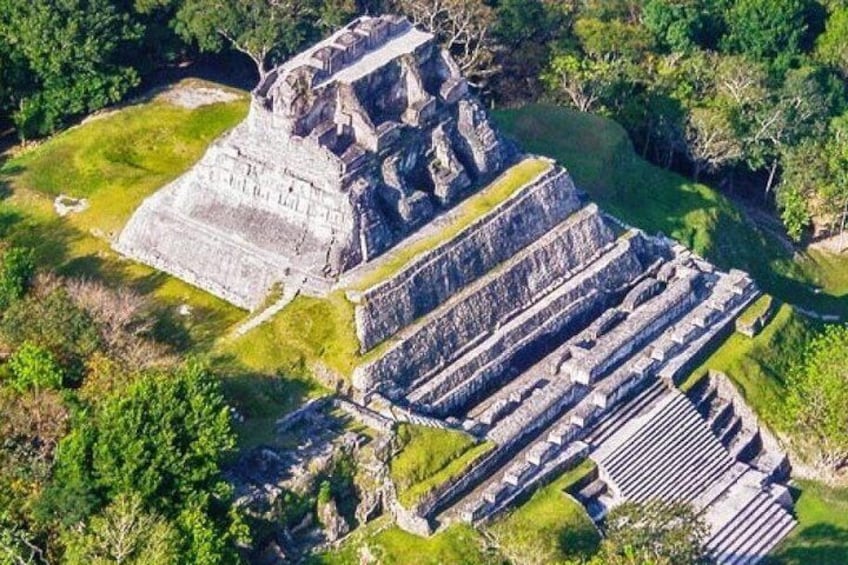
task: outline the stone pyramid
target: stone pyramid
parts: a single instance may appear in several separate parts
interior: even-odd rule
[[[250,308],[258,305],[275,283],[294,280],[308,292],[323,294],[339,273],[380,254],[404,236],[497,175],[513,159],[478,101],[472,96],[452,57],[438,46],[432,34],[417,30],[402,16],[362,17],[273,70],[253,92],[248,119],[215,143],[191,170],[145,201],[119,236],[116,250],[172,274],[240,306]]]

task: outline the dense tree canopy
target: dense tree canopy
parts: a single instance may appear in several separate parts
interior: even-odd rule
[[[89,112],[118,101],[139,82],[138,72],[127,62],[130,52],[141,37],[142,28],[110,0],[34,0],[26,2],[2,0],[0,6],[0,44],[5,44],[12,51],[5,56],[16,63],[11,78],[17,81],[15,122],[22,136],[43,135],[55,131],[63,122],[65,116]]]
[[[796,451],[803,454],[824,473],[842,472],[848,464],[848,326],[830,326],[809,344],[802,359],[796,360],[790,373],[787,418],[792,428],[803,428],[794,437],[794,441],[801,444]]]

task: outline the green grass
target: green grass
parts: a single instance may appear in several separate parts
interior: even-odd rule
[[[211,105],[189,110],[156,100],[130,106],[101,116],[61,133],[37,146],[5,161],[0,168],[0,186],[9,194],[0,204],[0,237],[35,249],[40,264],[64,274],[98,278],[114,284],[130,286],[154,298],[161,310],[163,335],[184,349],[196,344],[207,351],[219,335],[244,315],[240,310],[187,284],[149,268],[123,260],[110,249],[110,242],[143,199],[190,167],[202,154],[210,142],[243,119],[247,109],[246,98],[237,101]],[[52,200],[60,193],[89,199],[90,208],[60,219],[52,209]],[[176,307],[185,303],[192,307],[192,315],[182,318],[175,313]]]
[[[209,105],[192,110],[178,107],[164,101],[154,101],[128,107],[63,132],[44,143],[7,162],[2,169],[12,189],[32,190],[51,199],[62,193],[75,197],[84,197],[90,199],[90,209],[68,217],[70,224],[85,231],[96,229],[105,234],[113,234],[119,230],[144,198],[175,178],[200,158],[210,142],[245,118],[247,105],[244,99],[234,102]]]
[[[285,373],[305,377],[313,374],[315,370],[330,371],[335,378],[344,378],[351,373],[358,359],[358,344],[353,323],[353,305],[347,301],[342,292],[335,292],[323,299],[300,295],[269,322],[258,327],[243,336],[221,343],[220,350],[225,353],[236,356],[250,369],[265,372],[281,370]]]
[[[744,325],[750,326],[774,306],[774,298],[767,294],[763,294],[742,313],[738,318],[739,322]]]
[[[479,442],[471,436],[462,432],[404,424],[399,427],[397,433],[403,449],[390,461],[391,477],[398,489],[398,499],[406,508],[411,508],[433,489],[451,479],[463,474],[470,464],[492,449],[492,442]]]
[[[529,500],[497,520],[488,527],[493,537],[497,540],[502,552],[515,563],[530,564],[549,564],[573,562],[589,557],[597,550],[600,540],[599,533],[581,505],[565,492],[568,488],[593,470],[594,464],[588,459],[578,466],[562,475],[553,482],[535,492]]]
[[[423,538],[406,532],[389,524],[387,517],[383,517],[361,528],[344,541],[340,547],[328,552],[315,556],[307,562],[313,565],[356,565],[370,562],[388,565],[504,565],[507,561],[495,550],[488,547],[483,536],[471,527],[464,525],[454,525],[428,538]],[[374,562],[363,558],[367,555],[374,557]]]
[[[848,260],[834,261],[813,252],[804,260],[796,261],[791,253],[771,235],[750,222],[733,203],[713,189],[652,165],[635,154],[624,130],[615,122],[596,116],[558,107],[532,105],[525,108],[495,112],[495,117],[505,131],[517,139],[526,150],[554,157],[570,170],[577,185],[584,190],[607,211],[627,222],[650,233],[661,232],[679,241],[724,269],[735,267],[751,273],[762,289],[782,300],[820,311],[848,315],[848,275],[845,268]],[[815,293],[816,284],[822,285],[825,292]]]
[[[354,283],[355,288],[363,290],[389,278],[399,272],[414,258],[453,238],[478,219],[495,208],[538,175],[550,168],[550,163],[541,159],[530,158],[522,161],[504,172],[484,190],[471,196],[457,206],[450,222],[437,232],[390,251],[379,263],[378,267],[366,273]]]
[[[711,369],[726,373],[736,384],[739,391],[759,416],[770,428],[778,430],[787,425],[781,418],[782,401],[786,392],[785,376],[790,363],[801,355],[805,344],[816,329],[816,325],[794,311],[791,306],[783,304],[762,331],[752,339],[735,332],[692,373],[682,387],[686,389]]]
[[[843,565],[848,562],[848,488],[835,489],[810,481],[799,481],[800,495],[794,504],[799,524],[793,531],[772,553],[768,563],[778,563],[786,565]]]

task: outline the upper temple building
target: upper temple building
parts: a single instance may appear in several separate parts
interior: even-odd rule
[[[432,34],[421,31],[399,16],[362,17],[271,71],[252,93],[249,118],[215,143],[192,169],[145,201],[119,236],[117,250],[175,275],[245,308],[257,306],[275,283],[294,280],[313,292],[325,291],[341,273],[381,253],[439,212],[490,180],[515,158],[493,127],[449,54],[438,45]]]

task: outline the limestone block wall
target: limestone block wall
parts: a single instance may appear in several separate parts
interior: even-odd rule
[[[273,257],[235,244],[223,233],[191,223],[190,219],[174,213],[178,209],[173,202],[173,193],[180,185],[174,185],[168,190],[160,191],[135,214],[123,231],[116,245],[118,251],[137,258],[158,269],[167,272],[243,308],[253,308],[257,297],[263,297],[273,284],[284,277],[287,264],[285,258]]]
[[[568,304],[563,304],[575,297],[572,293],[557,295],[557,299],[534,311],[519,324],[512,325],[504,331],[493,334],[484,347],[478,347],[470,354],[462,357],[407,398],[419,405],[417,409],[445,416],[460,409],[510,375],[513,361],[520,356],[523,350],[529,349],[544,337],[574,330],[586,324],[592,317],[600,314],[612,298],[603,292],[588,290],[583,296]]]
[[[364,291],[355,312],[357,332],[363,351],[367,351],[416,319],[431,311],[454,294],[537,239],[576,210],[579,204],[573,184],[567,173],[561,169],[550,169],[494,210],[480,218],[453,239],[421,256],[395,276]],[[603,238],[610,230],[598,228],[597,235]]]
[[[382,382],[408,383],[443,368],[470,347],[486,338],[502,320],[527,308],[534,300],[524,285],[514,286],[494,284],[480,289],[481,293],[475,297],[468,296],[434,313],[376,360],[359,366],[354,373],[354,385],[361,390],[368,390]],[[596,289],[616,289],[625,285],[642,273],[645,268],[635,248],[640,237],[621,240],[614,250],[605,255],[568,285],[554,284],[563,288],[551,308],[562,308]],[[531,272],[524,271],[524,276],[532,275],[539,266],[535,266]],[[510,301],[504,300],[503,296],[511,296]],[[553,309],[541,315],[554,313]]]
[[[688,310],[699,300],[694,286],[699,278],[694,272],[691,276],[679,279],[670,284],[666,291],[646,303],[634,312],[582,358],[569,360],[562,367],[562,371],[568,374],[577,382],[588,385],[613,366],[652,339],[672,321]]]

